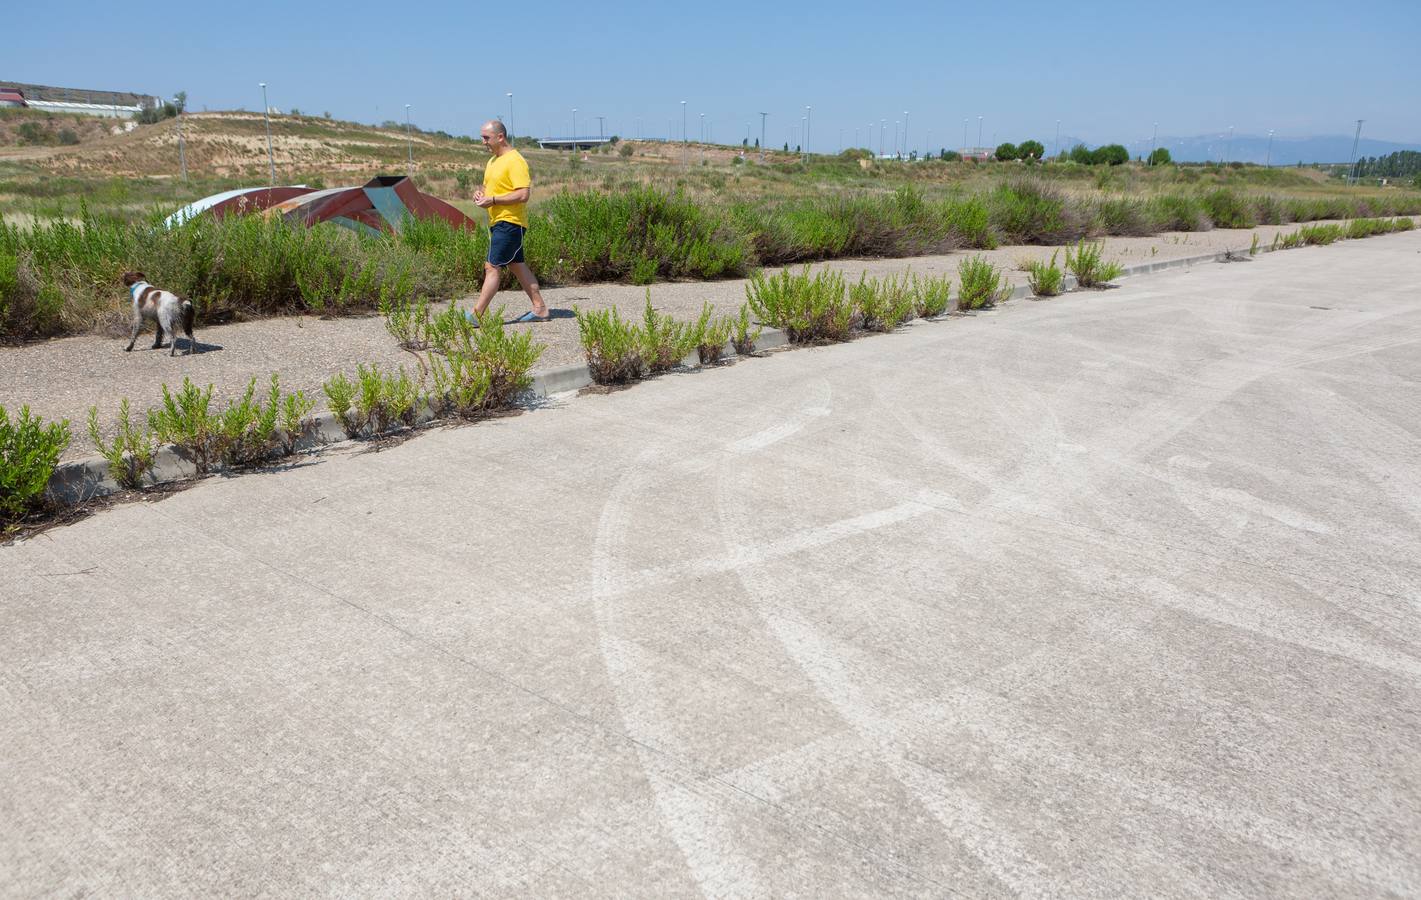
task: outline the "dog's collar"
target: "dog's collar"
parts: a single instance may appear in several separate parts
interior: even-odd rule
[[[150,286],[146,281],[140,281],[131,286],[131,293],[136,299],[140,293],[141,290]]]

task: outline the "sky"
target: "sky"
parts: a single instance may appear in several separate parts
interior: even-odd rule
[[[1421,80],[1416,53],[1421,24],[1419,0],[1373,0],[1358,17],[1334,3],[1300,2],[1011,2],[874,4],[838,2],[607,3],[603,2],[338,4],[142,2],[123,4],[57,0],[7,17],[0,80],[167,95],[186,90],[190,109],[261,109],[264,80],[271,107],[365,122],[411,119],[422,128],[474,135],[483,119],[502,116],[516,134],[567,136],[575,125],[579,136],[680,137],[683,107],[687,133],[725,142],[759,137],[763,110],[767,145],[806,142],[816,153],[854,144],[889,148],[905,128],[908,148],[958,148],[965,141],[988,146],[1034,138],[1051,150],[1059,121],[1063,139],[1138,144],[1150,140],[1156,122],[1161,136],[1276,132],[1280,138],[1350,134],[1361,117],[1366,138],[1421,144]]]

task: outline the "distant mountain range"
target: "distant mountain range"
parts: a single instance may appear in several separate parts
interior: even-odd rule
[[[1174,160],[1182,162],[1233,161],[1262,164],[1268,161],[1274,166],[1319,163],[1346,163],[1351,159],[1353,139],[1352,135],[1328,135],[1299,138],[1273,137],[1270,154],[1267,136],[1236,134],[1230,143],[1226,133],[1185,137],[1160,135],[1159,145],[1168,148]],[[1402,150],[1421,150],[1421,143],[1404,143],[1370,139],[1364,133],[1356,151],[1360,157],[1378,157]],[[1150,140],[1126,143],[1132,157],[1144,157],[1150,153]],[[1097,144],[1063,136],[1060,143],[1064,150],[1080,142],[1094,148]]]

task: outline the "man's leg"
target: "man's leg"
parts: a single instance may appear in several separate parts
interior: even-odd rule
[[[478,317],[482,317],[498,291],[501,279],[501,273],[500,268],[486,261],[485,266],[485,276],[478,299],[473,310],[474,314]]]
[[[531,301],[533,313],[542,318],[549,317],[549,311],[541,295],[538,283],[531,270],[525,262],[514,262],[509,267]]]

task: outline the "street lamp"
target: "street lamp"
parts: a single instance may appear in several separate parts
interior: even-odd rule
[[[766,129],[766,122],[767,112],[761,112],[759,113],[762,119],[762,133],[760,143],[760,158],[763,162],[765,153]]]
[[[909,155],[908,150],[909,145],[908,136],[908,111],[904,111],[903,130],[903,154],[905,158]]]
[[[411,104],[404,104],[406,112],[406,117],[407,149],[408,153],[407,164],[407,174],[412,174],[412,141],[410,131],[410,116]]]
[[[1158,122],[1154,123],[1154,128],[1152,136],[1152,151],[1147,164],[1152,167],[1155,163],[1155,151],[1157,147]]]
[[[804,158],[806,162],[810,151],[810,126],[812,122],[811,106],[806,105],[805,127],[804,140]]]
[[[1271,168],[1271,145],[1274,133],[1273,129],[1268,130],[1268,140],[1265,161],[1265,168]]]
[[[879,146],[879,156],[880,158],[884,156],[884,135],[886,124],[886,119],[880,119],[879,126],[880,135]]]
[[[977,146],[980,150],[981,146],[982,126],[983,116],[979,115],[978,118],[979,129],[978,138],[978,142]]]
[[[605,116],[596,116],[599,122],[599,140],[605,138],[604,129]]]
[[[576,120],[577,108],[572,108],[572,150],[575,156],[577,149],[577,135]]]
[[[1054,150],[1053,155],[1059,158],[1060,152],[1060,130],[1061,120],[1057,119],[1056,122],[1056,136],[1054,144]]]
[[[1231,153],[1231,147],[1234,134],[1234,126],[1230,124],[1225,153],[1225,163],[1230,162],[1232,158]]]
[[[274,186],[275,179],[274,158],[269,117],[269,108],[267,98],[267,84],[261,81],[260,85],[263,95],[263,111],[266,128],[266,132],[268,148],[270,175],[270,185]]]
[[[968,129],[969,119],[965,117],[963,121],[964,129],[964,135],[962,143],[962,152],[965,157],[968,147]]]
[[[509,105],[509,118],[506,130],[508,138],[511,140],[513,129],[513,92],[507,92],[508,103]]]
[[[896,119],[894,123],[895,127],[893,145],[895,158],[900,157],[899,138],[899,131],[898,127],[900,123]]]
[[[1358,151],[1361,128],[1364,120],[1359,118],[1356,122],[1356,131],[1354,135],[1354,144],[1352,149],[1351,160],[1349,164],[1349,179],[1352,184],[1355,184],[1357,180],[1356,172],[1358,159],[1357,155]]]
[[[683,120],[683,167],[688,163],[688,143],[686,127],[686,100],[681,100],[680,103],[682,108]]]
[[[180,160],[180,168],[181,178],[185,181],[187,178],[187,173],[185,159],[185,147],[182,124],[183,111],[183,106],[180,102],[178,97],[175,96],[172,101],[177,109],[177,125]]]

